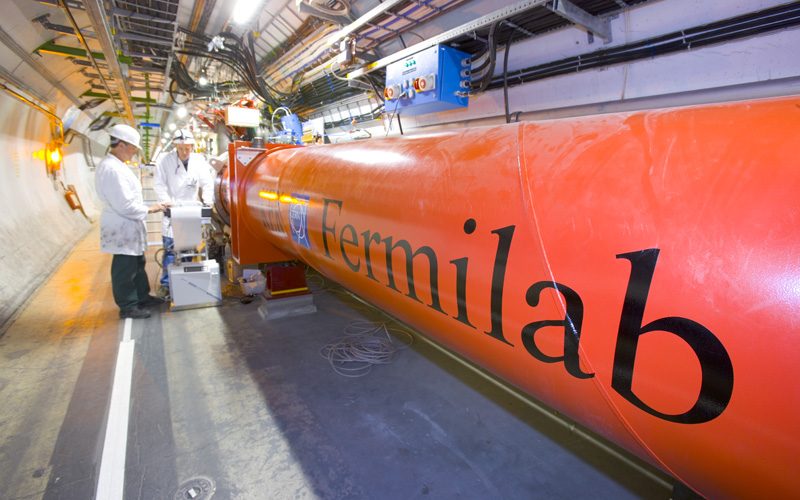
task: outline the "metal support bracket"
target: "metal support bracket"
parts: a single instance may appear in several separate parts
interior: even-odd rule
[[[425,49],[454,39],[458,37],[521,13],[536,7],[540,7],[548,4],[550,0],[525,0],[497,10],[472,21],[445,32],[383,58],[347,74],[348,79],[357,78],[371,72],[415,54]]]
[[[552,0],[546,7],[553,12],[558,15],[591,33],[603,39],[605,43],[611,42],[612,38],[609,20],[600,18],[588,13],[568,0]]]

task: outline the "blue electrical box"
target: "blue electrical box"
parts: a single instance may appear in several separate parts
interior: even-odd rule
[[[302,144],[302,140],[303,132],[301,123],[299,117],[295,114],[290,114],[281,117],[281,122],[283,130],[279,135],[286,137],[290,143],[297,144]]]
[[[386,75],[386,86],[384,90],[386,112],[410,115],[433,113],[468,106],[469,62],[470,54],[442,45],[436,45],[387,66]]]

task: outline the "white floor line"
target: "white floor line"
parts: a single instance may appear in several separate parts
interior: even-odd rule
[[[126,317],[124,325],[123,339],[119,347],[114,376],[110,406],[103,449],[96,496],[96,500],[118,500],[123,498],[126,454],[130,401],[131,384],[135,341],[131,337],[132,320]]]
[[[127,341],[131,340],[132,320],[131,318],[126,318],[124,323],[123,332],[123,341]]]

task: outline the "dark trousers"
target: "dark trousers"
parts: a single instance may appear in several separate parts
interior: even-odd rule
[[[140,302],[144,300],[149,296],[150,288],[145,268],[145,255],[137,256],[114,254],[112,259],[111,272],[113,296],[116,303],[122,311],[135,307]]]

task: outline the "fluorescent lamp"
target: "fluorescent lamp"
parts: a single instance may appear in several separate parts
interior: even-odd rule
[[[261,2],[257,0],[237,0],[232,12],[232,21],[237,24],[243,24],[247,23],[261,6]]]

